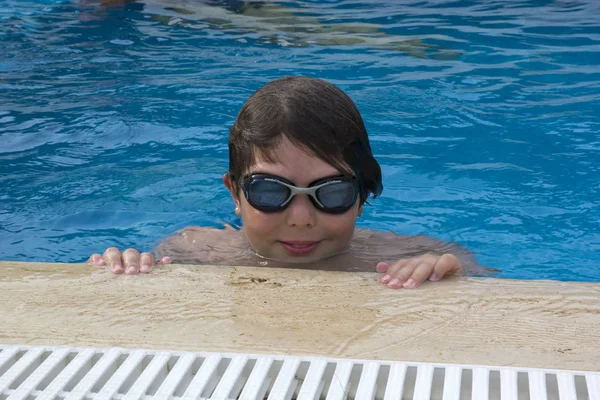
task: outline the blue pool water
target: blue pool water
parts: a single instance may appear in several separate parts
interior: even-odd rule
[[[366,1],[359,0],[280,2],[250,8],[251,12],[187,0],[154,0],[102,6],[91,2],[0,0],[0,260],[79,262],[109,246],[149,248],[166,235],[189,224],[219,226],[223,223],[240,224],[220,177],[227,168],[226,134],[244,100],[262,84],[284,75],[300,74],[324,78],[344,89],[363,113],[375,153],[383,167],[385,190],[358,222],[363,227],[409,234],[425,234],[460,242],[476,253],[481,264],[501,269],[500,277],[600,281],[600,2],[593,0]]]

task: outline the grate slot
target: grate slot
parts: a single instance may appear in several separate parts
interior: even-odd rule
[[[77,400],[83,399],[92,388],[95,385],[102,380],[104,375],[112,369],[116,370],[116,365],[119,361],[122,355],[121,351],[118,349],[110,349],[108,352],[104,353],[98,362],[94,364],[87,374],[83,377],[71,392],[67,396],[64,400]]]
[[[168,362],[171,357],[168,353],[162,352],[155,355],[147,365],[147,367],[141,371],[134,384],[127,388],[122,386],[120,392],[127,394],[122,398],[129,400],[141,399],[148,390],[151,385],[156,381],[159,374],[164,371]]]
[[[312,362],[304,379],[300,392],[298,393],[297,400],[312,400],[319,399],[323,390],[324,386],[323,376],[328,363],[326,360],[320,359]]]
[[[77,377],[77,373],[90,361],[95,353],[95,351],[91,349],[86,349],[81,352],[76,354],[69,364],[45,387],[39,397],[41,399],[53,399],[66,387],[69,382]]]
[[[581,375],[575,375],[574,378],[575,382],[575,386],[577,394],[577,399],[589,399],[589,392],[588,394],[586,383],[585,376]]]
[[[194,375],[182,397],[185,399],[194,399],[200,396],[203,391],[209,386],[211,380],[216,372],[218,367],[222,360],[221,355],[211,355],[206,358],[195,375]]]
[[[404,387],[403,399],[408,399],[413,400],[415,388],[417,372],[417,366],[410,365],[407,369]]]
[[[501,378],[499,370],[491,370],[489,373],[489,400],[501,400]]]
[[[548,400],[547,396],[546,385],[546,376],[544,372],[540,371],[532,371],[528,374],[529,382],[530,398],[537,400]]]
[[[392,363],[390,369],[384,400],[394,400],[401,399],[403,395],[404,389],[404,385],[408,368],[406,364],[398,363]]]
[[[444,400],[460,400],[461,386],[461,381],[462,369],[457,366],[450,366],[445,370],[444,383],[444,388],[442,398]]]
[[[148,395],[154,395],[157,399],[167,398],[173,395],[180,384],[182,384],[185,378],[190,379],[192,366],[195,361],[197,361],[197,357],[193,354],[186,354],[177,360],[174,366],[154,394],[151,390]]]
[[[43,348],[35,348],[28,351],[11,366],[0,378],[0,393],[1,393],[8,389],[14,389],[19,386],[22,381],[26,378],[26,375],[31,373],[39,364],[42,356],[45,352]]]
[[[52,374],[56,375],[57,369],[61,367],[60,363],[66,358],[69,353],[69,349],[63,348],[50,353],[48,357],[43,361],[41,365],[29,374],[29,375],[19,386],[10,396],[10,400],[24,399],[31,393],[32,393],[37,386],[41,384],[45,377]]]
[[[518,400],[517,372],[513,370],[505,369],[500,370],[501,388],[501,400]]]
[[[600,400],[600,374],[596,373],[586,373],[585,375],[589,397],[589,400]]]
[[[548,400],[560,400],[559,396],[558,387],[557,377],[555,373],[547,373],[546,376],[546,389],[548,397]]]
[[[431,399],[442,400],[443,393],[445,382],[445,376],[446,368],[434,367],[431,386]]]
[[[257,360],[253,369],[239,398],[241,400],[247,400],[264,399],[272,379],[268,375],[273,362],[273,357],[261,357]]]
[[[530,397],[530,391],[529,386],[528,373],[526,372],[517,372],[517,383],[518,399],[521,400],[531,400]]]
[[[356,393],[358,388],[358,384],[363,370],[363,363],[354,363],[354,365],[350,377],[347,393],[349,399],[356,399]]]
[[[290,400],[298,382],[295,378],[297,370],[300,364],[300,359],[294,358],[286,358],[269,394],[268,400]]]
[[[375,397],[376,400],[383,400],[388,382],[389,375],[390,371],[390,367],[389,364],[384,364],[380,366],[380,367],[376,382],[375,383],[376,386]]]
[[[434,369],[433,365],[422,365],[417,368],[417,374],[415,383],[415,387],[413,397],[414,400],[429,400],[431,397],[431,391],[433,379]]]
[[[563,372],[559,372],[557,375],[558,390],[559,394],[561,400],[577,400],[577,396],[575,386],[574,376],[572,374]]]
[[[248,356],[237,356],[232,359],[227,369],[221,378],[216,388],[212,394],[211,399],[218,400],[238,397],[235,395],[231,395],[235,387],[239,382],[242,377],[242,373],[248,361]],[[242,383],[243,385],[245,382],[245,378]]]

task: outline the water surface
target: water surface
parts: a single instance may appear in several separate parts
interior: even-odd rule
[[[0,260],[79,262],[109,246],[151,248],[164,236],[190,224],[209,226],[240,225],[219,176],[228,168],[226,135],[241,105],[253,91],[270,80],[286,75],[300,74],[328,79],[353,97],[365,119],[375,154],[383,167],[385,191],[359,219],[360,227],[409,234],[424,234],[459,242],[476,253],[481,264],[503,270],[500,277],[600,281],[600,3],[593,0],[579,1],[378,1],[354,0],[268,3],[263,7],[241,9],[208,2],[146,0],[118,6],[46,0],[32,1],[0,0]]]

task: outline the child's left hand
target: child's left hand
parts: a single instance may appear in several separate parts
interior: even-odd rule
[[[384,284],[393,289],[404,288],[417,288],[426,280],[437,281],[450,274],[455,273],[461,270],[461,264],[458,258],[452,254],[447,253],[439,256],[429,254],[400,260],[392,264],[381,262],[376,266],[376,271],[384,274],[380,281]]]

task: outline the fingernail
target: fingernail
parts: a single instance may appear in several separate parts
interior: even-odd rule
[[[96,264],[99,265],[103,265],[105,264],[105,260],[102,258],[97,258],[95,261]]]
[[[412,288],[414,287],[416,283],[413,279],[409,279],[403,286],[403,287],[408,288]]]
[[[122,266],[119,264],[115,264],[113,267],[113,272],[122,272],[123,270]]]
[[[127,268],[126,273],[127,274],[134,274],[136,270],[136,268],[132,266],[131,266]]]
[[[391,287],[399,286],[400,282],[399,279],[395,278],[389,283],[390,288]]]
[[[167,257],[163,257],[162,260],[163,263],[171,263],[172,261],[172,259],[170,257],[166,256]]]
[[[151,268],[151,266],[147,264],[142,264],[140,268],[141,273],[142,272],[146,272],[144,273],[150,272]]]
[[[381,280],[381,281],[383,284],[387,284],[391,279],[391,275],[385,275]]]
[[[431,281],[435,281],[439,280],[439,278],[437,274],[434,273],[430,275],[429,280]]]

